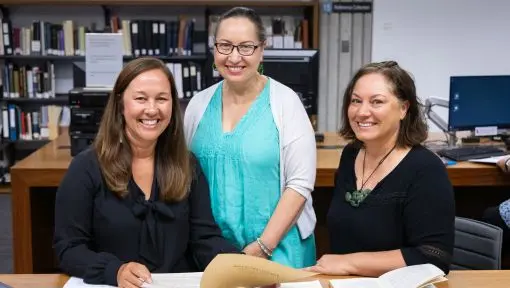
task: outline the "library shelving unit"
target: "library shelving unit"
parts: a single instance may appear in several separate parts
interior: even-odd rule
[[[173,0],[70,0],[63,1],[55,0],[2,0],[0,5],[1,19],[10,19],[10,8],[22,6],[51,6],[57,8],[61,6],[100,6],[104,14],[104,27],[112,29],[112,11],[115,7],[128,6],[166,6],[203,8],[205,25],[205,31],[192,31],[193,43],[197,39],[205,44],[205,53],[194,53],[185,55],[179,54],[170,55],[163,53],[154,56],[166,62],[186,63],[190,62],[207,69],[204,65],[208,64],[211,56],[208,52],[209,30],[210,17],[217,11],[237,6],[250,7],[260,11],[260,15],[264,16],[264,11],[270,11],[271,15],[285,15],[285,10],[292,9],[301,11],[300,18],[306,20],[301,28],[306,31],[306,43],[303,43],[303,48],[318,49],[319,38],[319,13],[320,5],[319,0],[262,0],[254,1],[232,0],[207,1],[189,0],[185,1]],[[82,55],[69,55],[63,56],[8,52],[4,51],[3,55],[0,55],[0,68],[3,72],[6,63],[40,63],[51,62],[57,64],[63,62],[84,62],[86,58]],[[8,158],[9,168],[15,161],[24,157],[50,141],[48,140],[10,140],[2,137],[0,148]],[[67,94],[59,93],[53,98],[35,98],[23,97],[15,98],[3,97],[0,101],[1,106],[14,105],[23,109],[33,110],[46,105],[54,105],[65,106],[68,102]],[[205,88],[210,83],[208,73],[203,73],[201,88]],[[124,56],[124,60],[128,61],[135,58],[135,56]],[[34,19],[34,21],[44,21],[45,15],[40,15],[41,19]],[[189,102],[189,98],[183,99],[183,103]],[[120,23],[120,18],[114,21]]]
[[[52,5],[56,6],[63,5],[100,5],[104,7],[112,6],[141,5],[160,5],[185,6],[212,7],[226,7],[243,6],[256,8],[261,7],[279,9],[284,12],[285,8],[296,7],[300,7],[305,8],[304,17],[309,20],[309,31],[311,31],[311,48],[317,49],[319,44],[319,23],[320,5],[319,0],[261,0],[255,1],[233,0],[212,0],[208,1],[190,0],[183,1],[181,0],[108,0],[104,1],[100,0],[68,0],[64,1],[54,0],[1,0],[0,9],[3,13],[4,17],[8,17],[9,10],[9,6],[30,5]]]

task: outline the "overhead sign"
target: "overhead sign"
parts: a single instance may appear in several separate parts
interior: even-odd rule
[[[337,2],[327,1],[322,5],[324,13],[372,13],[372,2]]]

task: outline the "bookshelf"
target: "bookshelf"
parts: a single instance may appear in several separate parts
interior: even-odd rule
[[[56,10],[72,7],[89,11],[94,6],[93,22],[99,22],[100,29],[112,29],[104,32],[115,32],[113,27],[120,30],[124,26],[123,19],[145,19],[143,15],[138,18],[136,10],[145,7],[160,10],[168,6],[172,8],[169,16],[180,19],[181,15],[191,11],[195,12],[194,17],[198,17],[197,22],[201,22],[201,29],[192,30],[192,47],[199,47],[195,52],[185,55],[181,53],[162,53],[158,55],[145,55],[156,57],[168,63],[174,63],[183,67],[189,65],[190,71],[193,64],[202,69],[202,83],[197,87],[203,89],[211,84],[208,71],[211,61],[209,37],[211,19],[232,7],[243,6],[254,8],[261,16],[274,17],[280,15],[297,14],[302,19],[306,20],[305,24],[308,35],[306,46],[310,49],[318,49],[319,38],[319,13],[320,5],[319,0],[264,0],[254,1],[230,0],[208,1],[189,0],[185,1],[175,0],[69,0],[65,1],[51,0],[2,0],[0,6],[0,19],[23,18],[24,22],[17,26],[26,27],[30,30],[29,35],[33,35],[33,22],[52,22],[48,14],[58,15],[58,19],[75,22],[70,30],[79,28],[87,17],[76,13],[66,16]],[[22,110],[33,111],[47,105],[65,106],[68,102],[67,91],[76,86],[83,86],[81,81],[76,82],[76,78],[61,80],[59,76],[75,73],[76,63],[85,63],[84,52],[66,51],[47,53],[30,53],[33,48],[29,45],[25,45],[26,47],[10,54],[4,53],[0,57],[0,67],[2,71],[9,62],[13,65],[54,65],[56,70],[48,70],[57,77],[52,81],[57,83],[61,82],[72,83],[67,89],[57,89],[51,87],[52,91],[50,97],[16,97],[12,98],[6,97],[0,100],[1,106],[14,105]],[[38,139],[30,140],[22,139],[12,140],[3,138],[0,147],[4,157],[10,158],[9,167],[17,160],[46,144],[49,139]],[[136,57],[134,51],[125,52],[124,61],[129,61]],[[122,15],[122,9],[135,9],[130,16]],[[192,95],[181,99],[181,104],[186,105]],[[74,38],[78,36],[71,34],[75,49],[80,49]],[[65,22],[52,20],[60,24],[61,30],[65,30]],[[18,15],[24,11],[33,11],[30,15]],[[155,17],[147,17],[148,21],[155,21]],[[21,32],[18,37],[25,38]],[[39,32],[45,28],[42,24]],[[59,67],[68,67],[65,71]],[[111,23],[119,23],[118,27]],[[13,20],[12,26],[16,27]],[[198,45],[193,41],[198,40]],[[39,13],[39,9],[44,10]]]
[[[4,60],[19,61],[23,60],[26,61],[32,60],[61,61],[81,61],[81,62],[85,61],[85,56],[67,56],[45,55],[0,55],[0,60]],[[181,61],[204,61],[208,57],[204,54],[201,55],[185,55],[163,56],[155,56],[158,58],[165,61],[170,61],[174,62]],[[123,56],[124,61],[132,60],[136,57],[132,56]]]
[[[82,6],[99,5],[105,8],[111,6],[126,6],[153,5],[197,7],[221,7],[246,6],[256,8],[266,7],[273,8],[282,9],[293,7],[299,7],[306,8],[305,17],[310,20],[310,27],[312,43],[311,48],[318,49],[319,43],[319,28],[320,0],[261,0],[257,1],[227,0],[208,1],[190,0],[185,1],[179,0],[109,0],[104,1],[98,0],[69,0],[65,1],[53,0],[2,0],[0,6],[0,11],[2,11],[5,18],[9,11],[9,6],[38,5],[52,5],[56,6],[69,5],[80,5]]]

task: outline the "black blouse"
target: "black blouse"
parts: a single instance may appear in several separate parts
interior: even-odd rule
[[[161,273],[202,271],[218,253],[239,253],[238,249],[221,237],[221,231],[214,221],[211,210],[208,184],[197,161],[194,161],[195,173],[189,196],[180,202],[166,203],[158,200],[159,192],[157,181],[153,180],[150,199],[145,201],[145,195],[132,179],[128,185],[129,195],[124,198],[119,198],[107,188],[102,176],[95,152],[90,148],[75,156],[57,191],[55,210],[55,228],[54,247],[62,270],[69,275],[83,278],[86,283],[117,285],[117,272],[122,264],[133,261],[143,264],[153,273]]]
[[[407,265],[431,263],[448,273],[453,249],[455,208],[453,190],[444,165],[440,159],[429,150],[421,146],[413,147],[395,169],[382,179],[358,207],[351,206],[345,199],[345,193],[356,190],[356,178],[354,165],[359,149],[350,144],[344,148],[336,175],[334,192],[327,218],[332,253],[339,254],[382,251],[400,249]]]

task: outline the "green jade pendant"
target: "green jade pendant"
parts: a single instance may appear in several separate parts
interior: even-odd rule
[[[363,189],[359,190],[356,190],[352,192],[347,192],[345,195],[345,199],[351,206],[355,207],[359,207],[360,204],[360,202],[361,204],[371,191],[371,189]]]

